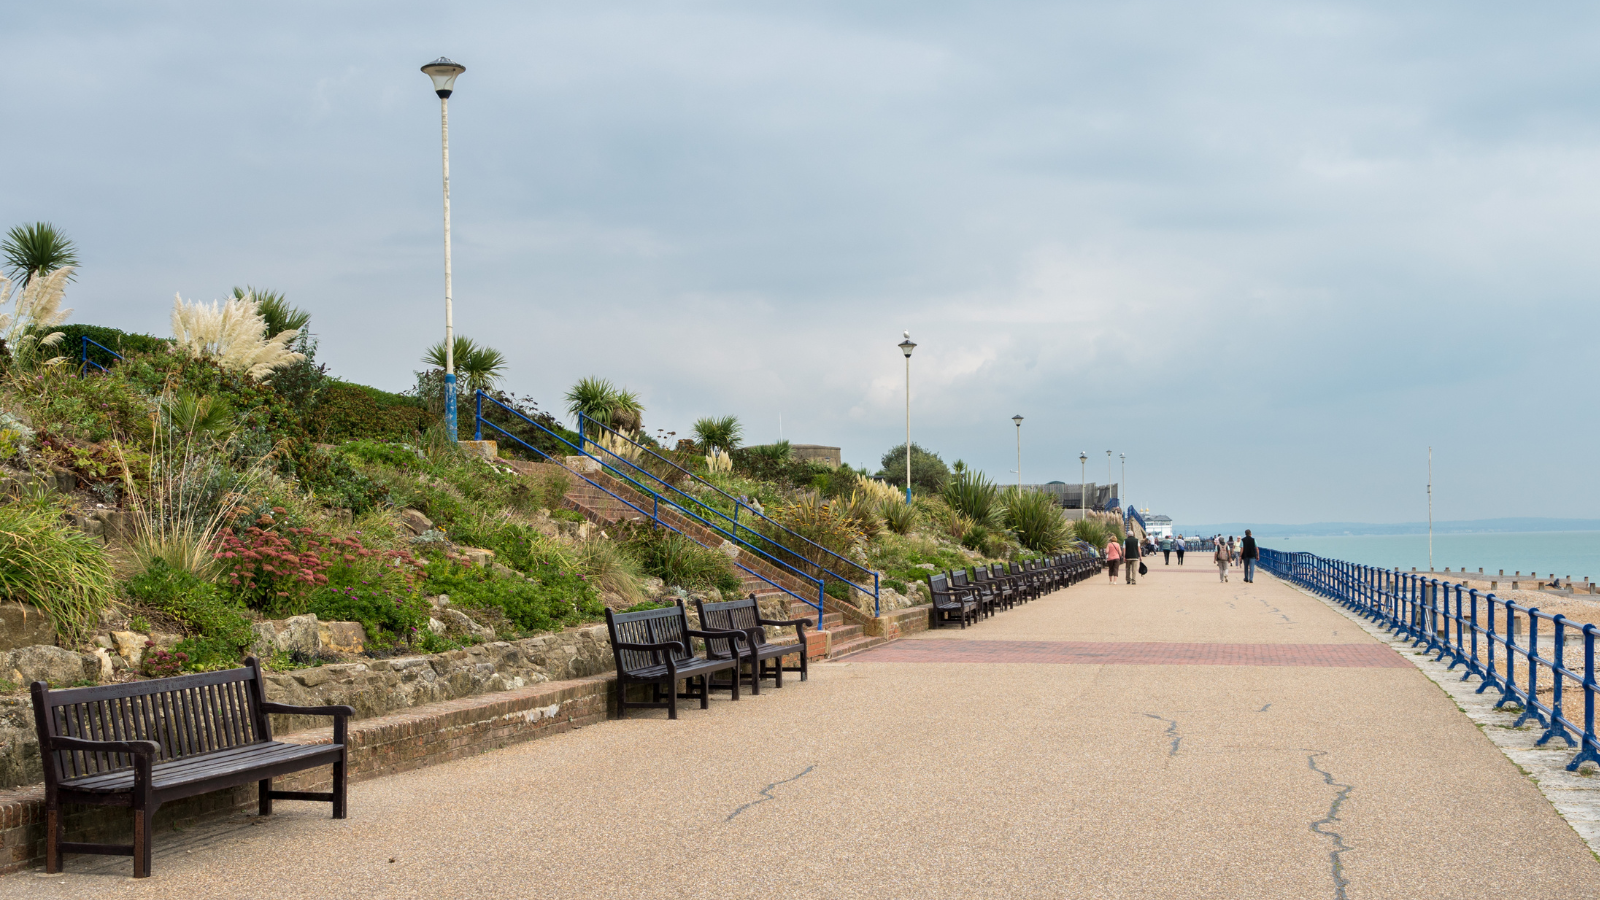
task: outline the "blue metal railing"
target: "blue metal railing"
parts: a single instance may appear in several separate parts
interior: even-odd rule
[[[86,375],[90,365],[103,372],[109,371],[107,367],[89,358],[89,347],[93,345],[110,354],[118,360],[124,359],[121,354],[91,339],[84,334],[81,338],[81,352],[80,377]]]
[[[1492,688],[1501,692],[1496,709],[1511,704],[1522,712],[1512,727],[1520,727],[1531,720],[1546,728],[1536,747],[1558,738],[1579,751],[1565,768],[1575,772],[1585,761],[1600,764],[1600,740],[1596,734],[1595,644],[1600,630],[1593,624],[1579,623],[1507,600],[1424,575],[1382,569],[1305,554],[1263,549],[1260,564],[1276,575],[1336,601],[1432,653],[1437,661],[1450,660],[1449,669],[1463,666],[1462,682],[1477,675],[1480,694]],[[1583,693],[1583,726],[1571,720],[1564,701],[1569,684]],[[1567,666],[1568,646],[1582,635],[1582,674]],[[1541,627],[1545,629],[1548,645],[1541,651]],[[1548,703],[1540,697],[1542,690],[1550,694]]]
[[[652,449],[636,442],[604,424],[580,415],[579,432],[585,446],[603,454],[605,459],[585,450],[609,471],[613,470],[638,483],[630,472],[660,487],[645,492],[655,494],[664,491],[672,496],[675,504],[689,503],[706,512],[705,516],[720,519],[736,545],[761,551],[755,540],[768,542],[820,569],[824,580],[833,579],[873,596],[875,616],[879,615],[879,573],[795,532]],[[731,515],[682,490],[667,480],[598,442],[588,439],[588,428],[611,435],[621,446],[628,446],[679,472],[693,482],[725,498],[734,507]],[[795,548],[808,546],[818,552],[823,563],[808,559]],[[752,517],[765,523],[775,534],[765,534],[748,525]],[[840,570],[853,572],[854,578],[839,574]],[[740,521],[741,510],[746,513],[745,522]],[[750,535],[741,537],[741,528]],[[871,587],[867,587],[869,575]]]
[[[476,391],[474,404],[475,440],[482,440],[485,425],[541,458],[561,463],[549,454],[533,446],[485,417],[483,413],[485,400],[572,450],[574,455],[586,455],[563,436],[552,431],[528,416],[480,391]],[[758,548],[750,549],[769,563],[802,582],[816,584],[817,598],[813,600],[732,558],[731,564],[816,610],[818,630],[823,626],[824,582],[767,555]],[[580,472],[566,468],[588,484],[650,519],[654,523],[694,541],[692,537],[661,516],[662,497],[625,477],[621,479],[638,488],[641,494],[650,497],[650,511],[643,508]],[[675,503],[664,501],[669,509],[721,535],[726,536],[726,532]]]

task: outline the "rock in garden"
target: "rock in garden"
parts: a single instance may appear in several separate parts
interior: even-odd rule
[[[55,643],[56,635],[52,624],[42,611],[28,604],[13,602],[0,604],[0,651],[7,651],[28,646]]]
[[[435,528],[434,524],[423,514],[417,510],[408,508],[402,510],[399,514],[400,523],[414,534],[420,535]]]
[[[717,549],[730,559],[737,559],[740,552],[740,548],[728,540],[724,540]]]
[[[252,626],[254,637],[250,650],[251,654],[259,658],[270,657],[276,647],[277,628],[271,621],[256,623]]]
[[[336,653],[356,654],[363,652],[366,635],[364,628],[359,622],[336,622],[318,622],[319,640],[324,651]]]
[[[463,556],[473,565],[486,568],[490,566],[496,554],[492,550],[477,548],[458,548],[458,552]]]
[[[28,685],[35,681],[45,681],[57,687],[65,687],[87,679],[93,679],[100,669],[99,661],[89,656],[93,663],[86,665],[86,657],[75,652],[51,645],[36,645],[7,652],[5,669],[9,674],[10,680],[21,685]]]
[[[138,669],[149,638],[139,633],[128,631],[116,631],[110,634],[118,655],[128,662],[131,667]]]
[[[317,619],[315,615],[309,614],[290,618],[280,622],[274,640],[275,649],[290,653],[299,652],[312,656],[319,654],[321,646]]]

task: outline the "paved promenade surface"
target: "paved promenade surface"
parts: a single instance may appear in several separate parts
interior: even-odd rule
[[[4,897],[655,898],[1396,898],[1600,898],[1600,865],[1539,793],[1431,683],[1328,606],[1264,575],[1255,585],[1217,583],[1214,569],[1158,566],[1136,587],[1096,579],[961,631],[942,630],[813,669],[811,681],[681,715],[633,718],[351,788],[351,820],[331,822],[323,805],[279,803],[280,815],[159,836],[154,878],[134,883],[123,860],[72,857],[66,877],[20,874],[0,880]]]

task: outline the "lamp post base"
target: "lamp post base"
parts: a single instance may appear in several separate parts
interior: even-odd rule
[[[457,416],[456,377],[454,373],[447,373],[445,377],[445,423],[449,440],[453,443],[457,442],[458,435]]]

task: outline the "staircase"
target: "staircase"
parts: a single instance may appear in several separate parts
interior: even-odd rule
[[[842,612],[828,611],[825,605],[821,634],[826,636],[822,652],[812,652],[811,656],[825,656],[830,659],[836,659],[886,643],[888,639],[884,637],[866,635],[863,626],[858,624],[845,624]],[[815,625],[816,609],[801,603],[791,603],[789,609],[790,618],[807,619],[809,623],[808,632],[816,630]]]

